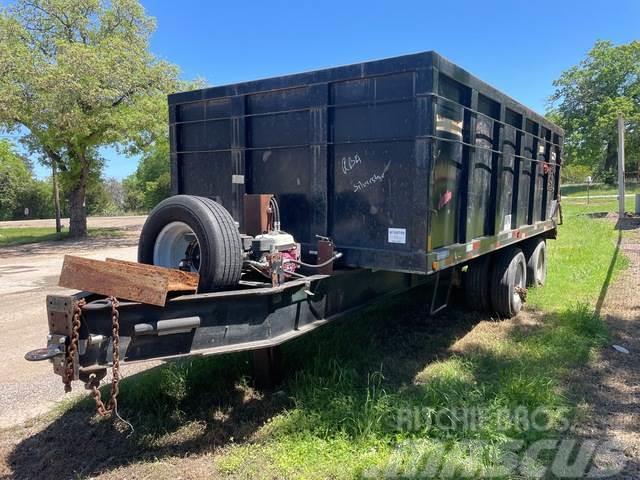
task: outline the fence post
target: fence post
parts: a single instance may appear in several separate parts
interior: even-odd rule
[[[625,159],[624,146],[624,120],[621,114],[618,117],[618,168],[619,210],[619,218],[623,217],[625,213],[625,187],[624,183],[625,179],[624,168]]]

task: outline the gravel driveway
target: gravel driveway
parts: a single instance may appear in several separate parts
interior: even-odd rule
[[[99,259],[110,257],[128,260],[136,260],[139,231],[146,217],[120,217],[102,218],[96,217],[88,220],[91,227],[123,227],[126,235],[116,238],[95,238],[79,241],[44,242],[36,244],[0,248],[0,350],[4,359],[0,364],[0,428],[16,425],[31,417],[46,411],[65,397],[60,377],[54,375],[48,362],[31,363],[23,359],[26,351],[45,346],[48,329],[46,317],[45,299],[47,294],[69,291],[56,286],[64,254],[69,253]],[[52,220],[37,220],[25,222],[0,222],[0,228],[8,226],[47,226]],[[84,394],[84,387],[78,381],[72,395]],[[145,365],[135,367],[140,370]],[[124,369],[125,376],[128,370]]]

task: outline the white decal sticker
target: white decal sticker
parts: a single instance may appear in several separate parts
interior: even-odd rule
[[[245,183],[245,179],[244,175],[238,175],[234,174],[233,176],[232,174],[232,183],[235,184],[243,184]]]
[[[406,244],[406,229],[402,228],[388,228],[388,243]]]
[[[511,227],[512,217],[510,213],[509,215],[505,215],[504,220],[503,231],[506,231],[511,229]]]

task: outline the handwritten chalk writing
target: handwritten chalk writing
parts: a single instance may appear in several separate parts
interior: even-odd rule
[[[358,165],[362,163],[362,161],[357,152],[353,158],[351,156],[342,158],[342,172],[346,175]]]
[[[361,192],[370,186],[380,182],[383,180],[390,166],[390,160],[385,166],[382,172],[373,174],[371,177],[363,181],[359,181],[353,184],[354,192],[355,193]]]

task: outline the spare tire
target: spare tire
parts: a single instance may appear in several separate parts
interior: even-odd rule
[[[240,279],[242,264],[242,249],[240,235],[233,218],[223,206],[208,198],[188,195],[178,195],[163,200],[150,213],[142,229],[138,249],[138,262],[143,263],[198,272],[200,277],[198,291],[203,292],[219,290],[237,285]]]

